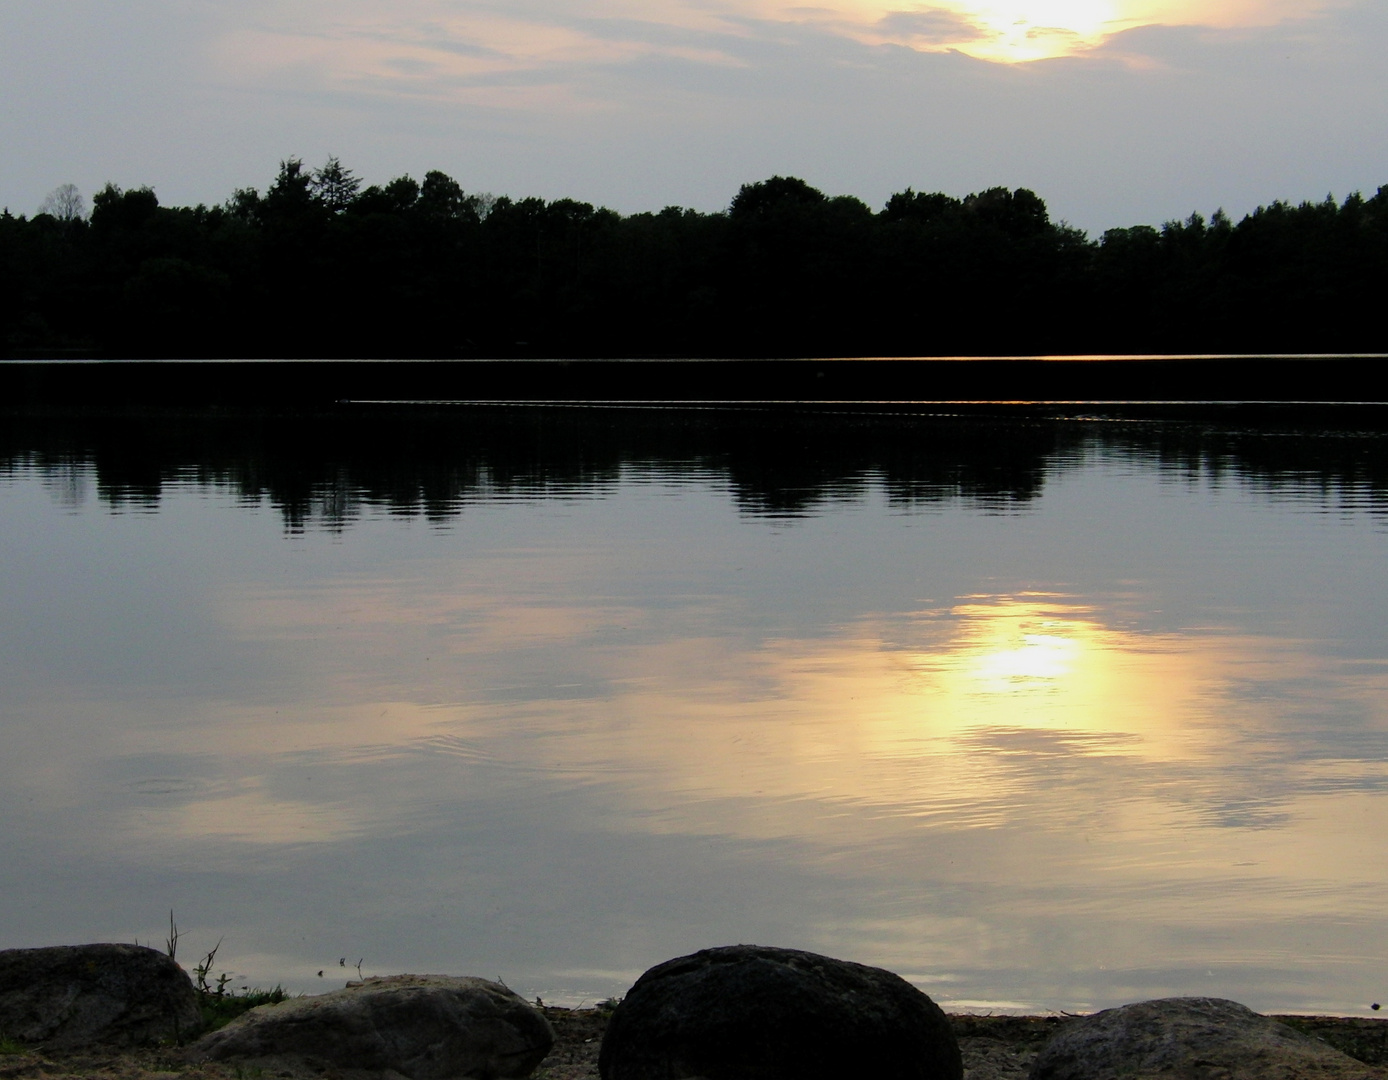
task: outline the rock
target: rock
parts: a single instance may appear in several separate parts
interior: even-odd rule
[[[956,1014],[949,1017],[952,1029],[959,1043],[965,1075],[969,1080],[1026,1080],[1032,1064],[1040,1050],[1070,1019],[1058,1016],[1025,1016]]]
[[[879,1080],[961,1080],[961,1055],[947,1018],[929,997],[892,972],[795,950],[740,945],[705,950],[660,964],[642,975],[612,1016],[601,1047],[599,1064],[602,1080],[844,1080],[847,1076]]]
[[[195,991],[186,973],[169,956],[150,948],[122,943],[0,950],[0,1033],[17,1040],[56,1049],[70,1049],[97,1044],[128,1046],[181,1038],[196,1033],[201,1024]]]
[[[191,1060],[239,1060],[317,1072],[330,1068],[365,1073],[395,1073],[416,1080],[468,1077],[489,1080],[527,1077],[550,1050],[554,1036],[545,1016],[506,987],[483,979],[427,975],[401,975],[369,979],[344,989],[255,1008],[227,1026],[202,1038],[190,1051]]]
[[[1360,1080],[1383,1077],[1382,1072],[1230,1000],[1200,997],[1160,999],[1124,1006],[1072,1021],[1042,1049],[1032,1067],[1029,1080],[1142,1080],[1159,1077],[1166,1080]]]

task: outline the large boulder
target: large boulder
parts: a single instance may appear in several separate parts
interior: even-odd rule
[[[1310,1080],[1378,1080],[1384,1073],[1231,1000],[1191,997],[1152,1000],[1111,1009],[1069,1023],[1043,1048],[1033,1064],[1029,1080],[1145,1080]]]
[[[643,974],[614,1012],[601,1045],[599,1064],[602,1080],[842,1080],[846,1077],[869,1077],[873,1080],[961,1080],[961,1055],[947,1018],[929,997],[892,972],[796,950],[740,945],[709,949],[660,964]]]
[[[195,1033],[201,1024],[196,995],[188,976],[171,957],[150,948],[122,943],[0,950],[0,1033],[14,1039],[56,1049],[69,1049],[98,1044],[127,1046],[178,1040]]]
[[[190,1051],[191,1060],[238,1060],[293,1071],[320,1072],[328,1068],[357,1073],[394,1073],[416,1080],[441,1080],[458,1077],[498,1080],[527,1077],[551,1049],[554,1037],[547,1019],[536,1009],[503,985],[478,978],[431,975],[399,975],[368,979],[341,990],[255,1008],[223,1028],[202,1038]]]

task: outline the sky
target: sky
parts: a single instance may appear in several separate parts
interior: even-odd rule
[[[992,186],[1029,187],[1045,198],[1053,217],[1091,232],[1224,209],[1236,217],[1272,200],[1321,199],[1388,184],[1388,6],[1385,0],[758,0],[74,0],[2,0],[0,21],[0,206],[30,214],[57,185],[74,182],[88,197],[105,183],[154,187],[164,205],[222,202],[239,186],[265,188],[286,156],[319,164],[334,154],[369,183],[441,168],[472,192],[579,199],[630,213],[676,204],[708,211],[725,208],[742,183],[796,174],[830,194],[853,194],[876,208],[905,187],[960,196]]]

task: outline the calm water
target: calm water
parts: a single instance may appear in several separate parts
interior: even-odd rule
[[[218,964],[247,982],[326,990],[356,972],[434,971],[499,977],[526,994],[576,1004],[623,992],[646,966],[701,947],[743,941],[807,948],[899,970],[949,1007],[1075,1010],[1176,993],[1221,994],[1263,1009],[1361,1013],[1388,991],[1388,440],[1378,433],[1263,421],[880,417],[493,409],[284,419],[219,416],[0,422],[0,816],[0,948],[109,939],[162,942],[171,906],[184,932],[184,964],[222,940]]]

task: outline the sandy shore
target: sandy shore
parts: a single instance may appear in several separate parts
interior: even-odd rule
[[[190,1065],[179,1048],[126,1050],[94,1050],[65,1054],[24,1051],[0,1054],[0,1080],[14,1078],[116,1080],[272,1080],[272,1074],[227,1063]],[[1067,1017],[951,1016],[964,1058],[966,1080],[1024,1080],[1040,1047],[1072,1018]],[[556,1031],[556,1046],[534,1074],[535,1080],[597,1080],[597,1057],[608,1015],[597,1011],[545,1007],[544,1011]],[[1388,1020],[1330,1017],[1276,1017],[1345,1052],[1388,1073]],[[322,1073],[322,1080],[335,1080],[333,1072]]]

